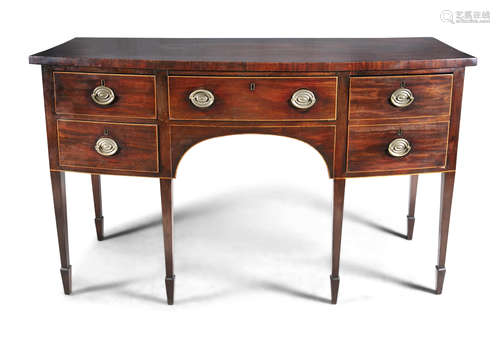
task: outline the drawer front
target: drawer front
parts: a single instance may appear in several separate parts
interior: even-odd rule
[[[156,90],[155,75],[132,75],[54,72],[54,86],[55,110],[56,114],[65,114],[110,117],[122,117],[156,119]]]
[[[337,77],[274,77],[270,78],[254,77],[211,77],[189,76],[170,76],[169,81],[169,111],[170,119],[183,120],[247,120],[251,121],[282,120],[336,120]],[[196,90],[208,90],[212,96],[201,95],[201,99],[213,98],[213,103],[209,106],[196,107],[190,96],[194,91],[196,100]],[[295,106],[292,102],[292,96],[295,102],[299,106]]]
[[[348,130],[347,172],[366,172],[389,171],[432,168],[446,168],[449,122],[438,122],[436,123],[416,123],[362,126],[350,126]]]
[[[402,118],[437,116],[449,116],[451,107],[452,74],[439,74],[437,75],[403,76],[357,77],[352,77],[350,81],[349,119]],[[391,100],[392,95],[396,101]],[[407,90],[398,90],[402,88]]]
[[[89,168],[141,172],[159,172],[158,148],[158,130],[156,125],[150,124],[134,124],[93,122],[66,120],[57,120],[57,127],[59,158],[59,165],[63,167],[82,168]]]

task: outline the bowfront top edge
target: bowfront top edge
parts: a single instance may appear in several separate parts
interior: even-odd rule
[[[29,57],[29,63],[34,64],[110,68],[185,70],[236,71],[336,71],[393,70],[456,68],[476,65],[476,58],[453,48],[434,38],[416,38],[237,38],[202,39],[192,38],[75,38],[67,42]]]

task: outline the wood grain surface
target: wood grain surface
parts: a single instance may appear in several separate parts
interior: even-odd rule
[[[76,38],[53,48],[30,56],[31,64],[149,69],[221,71],[357,71],[361,70],[430,69],[463,67],[476,64],[476,58],[453,48],[434,38],[418,38],[219,38],[215,39],[181,38]]]

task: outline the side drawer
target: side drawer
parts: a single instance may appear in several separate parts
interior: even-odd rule
[[[453,74],[438,74],[434,75],[382,76],[352,77],[350,81],[349,114],[349,119],[363,119],[367,120],[381,118],[403,118],[438,116],[450,116],[451,106],[452,84]],[[391,100],[392,94],[397,101]]]
[[[154,75],[110,74],[82,73],[74,72],[53,72],[54,88],[55,114],[65,114],[110,117],[128,117],[133,118],[156,119],[156,84]]]
[[[437,122],[435,123],[416,123],[381,125],[349,126],[348,131],[347,164],[347,172],[376,172],[410,170],[433,168],[446,168],[449,122]]]
[[[236,120],[259,121],[286,120],[292,121],[309,120],[336,120],[337,77],[237,77],[178,76],[169,76],[169,111],[170,119],[179,120]],[[200,99],[211,101],[209,106],[198,108],[192,100],[193,93],[201,90]],[[299,106],[293,102],[299,100]]]
[[[81,168],[88,168],[140,172],[159,172],[158,146],[158,126],[153,124],[138,124],[110,123],[64,120],[57,120],[57,128],[59,159],[60,167]]]

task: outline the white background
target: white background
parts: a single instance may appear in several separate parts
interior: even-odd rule
[[[67,1],[10,2],[2,4],[1,154],[0,349],[7,350],[138,350],[169,349],[173,350],[370,349],[381,350],[498,349],[498,248],[500,243],[498,225],[498,136],[499,130],[498,1],[360,2],[310,1],[124,1]],[[66,297],[62,290],[48,166],[40,67],[28,65],[28,56],[77,36],[190,37],[366,37],[433,36],[478,58],[478,66],[466,70],[458,162],[448,250],[447,271],[443,295],[437,296],[428,291],[434,287],[437,240],[440,175],[420,176],[414,241],[406,241],[396,234],[405,234],[409,176],[347,180],[339,301],[337,306],[329,305],[332,185],[321,156],[303,142],[272,136],[233,136],[208,140],[193,148],[182,161],[174,184],[176,291],[176,304],[168,307],[165,300],[159,186],[156,179],[103,176],[103,197],[106,235],[122,234],[101,242],[96,241],[89,174],[67,174],[68,211],[74,294]],[[441,10],[469,10],[490,11],[492,24],[451,24],[440,21]]]

